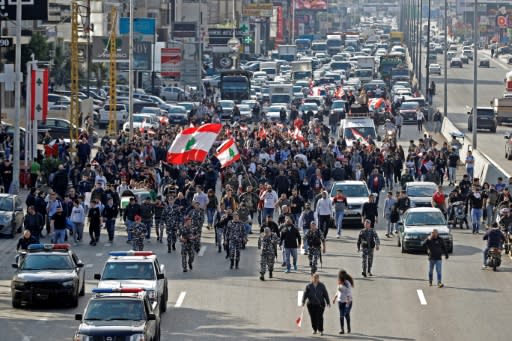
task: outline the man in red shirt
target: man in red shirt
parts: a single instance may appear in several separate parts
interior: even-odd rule
[[[442,186],[438,186],[437,191],[433,194],[432,199],[432,207],[438,208],[442,211],[445,212],[445,201],[446,197],[443,191]]]

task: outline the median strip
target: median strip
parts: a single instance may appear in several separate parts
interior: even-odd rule
[[[421,305],[427,305],[427,302],[423,292],[421,289],[418,289],[417,292],[418,297]]]

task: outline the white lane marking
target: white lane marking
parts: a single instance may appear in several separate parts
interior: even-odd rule
[[[176,302],[175,307],[177,308],[182,306],[180,305],[182,305],[186,295],[186,292],[182,291],[184,292],[181,292]]]
[[[427,305],[427,302],[423,292],[421,289],[418,289],[417,292],[418,298],[419,296],[420,304],[423,305]]]
[[[105,243],[104,245],[105,247],[109,247],[113,244],[109,243]]]
[[[85,267],[88,268],[92,268],[93,266],[93,264],[86,264]]]
[[[200,257],[204,256],[204,254],[207,248],[207,246],[202,246],[200,249],[199,253],[198,254],[199,258]]]
[[[96,253],[96,256],[99,257],[103,256],[103,253]]]
[[[23,337],[22,341],[30,341],[31,337],[27,336],[23,336]]]
[[[299,290],[297,293],[297,306],[302,306],[302,303],[303,291]]]
[[[305,253],[305,252],[304,248],[301,248],[301,255],[304,255]]]

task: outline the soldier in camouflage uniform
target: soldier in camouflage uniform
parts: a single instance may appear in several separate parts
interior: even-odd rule
[[[179,229],[179,234],[181,245],[181,251],[183,272],[188,272],[187,263],[190,270],[194,269],[193,268],[194,254],[194,249],[195,239],[197,238],[197,234],[195,230],[192,226],[192,222],[190,217],[186,216],[184,220],[183,226]]]
[[[200,208],[200,203],[197,201],[193,201],[193,209],[188,212],[188,216],[192,219],[192,227],[197,233],[197,237],[194,241],[194,248],[195,252],[199,252],[201,245],[201,238],[202,228],[204,224],[205,220],[205,211]]]
[[[260,266],[261,264],[260,273],[260,280],[264,281],[264,276],[268,266],[269,278],[272,278],[272,276],[275,259],[277,256],[277,245],[279,241],[279,238],[276,233],[271,232],[270,228],[266,227],[263,232],[260,236],[258,240],[258,249],[261,249],[261,257]]]
[[[218,223],[215,224],[216,240],[216,244],[218,247],[218,252],[221,253],[222,251],[222,244],[224,247],[225,252],[226,250],[226,259],[229,258],[229,249],[225,242],[226,242],[225,237],[225,232],[227,225],[233,218],[231,209],[228,209],[223,212],[221,217]]]
[[[182,212],[176,204],[175,206],[175,201],[174,197],[170,197],[167,204],[162,213],[162,216],[165,221],[167,238],[167,243],[168,253],[176,250],[175,245],[177,237],[177,232],[183,222],[183,216]]]
[[[357,243],[358,253],[362,249],[362,275],[367,278],[367,269],[368,271],[368,275],[372,276],[371,270],[373,262],[374,249],[379,250],[380,241],[378,236],[374,228],[372,228],[372,222],[367,218],[364,223],[364,228],[360,231]]]
[[[305,235],[304,239],[306,239],[309,247],[309,251],[308,256],[310,264],[311,270],[311,274],[316,273],[317,269],[318,262],[319,258],[321,261],[321,252],[325,253],[326,249],[325,242],[325,238],[322,232],[317,227],[314,221],[310,223],[310,228]],[[320,249],[323,245],[323,250]]]
[[[165,221],[163,218],[163,212],[166,206],[162,201],[160,196],[158,196],[155,203],[154,208],[154,215],[156,232],[157,236],[157,240],[161,243],[163,243],[163,232],[165,225]]]
[[[129,231],[132,237],[131,241],[132,245],[132,249],[135,251],[143,251],[144,247],[144,240],[147,233],[147,229],[145,225],[141,221],[142,219],[140,215],[135,215],[134,220],[135,218],[135,223],[133,224],[129,227]]]
[[[234,212],[233,215],[233,220],[228,223],[226,228],[225,235],[225,244],[229,242],[230,262],[230,269],[233,269],[233,265],[237,269],[239,268],[240,250],[243,244],[247,239],[246,236],[244,223],[240,221],[238,213]]]

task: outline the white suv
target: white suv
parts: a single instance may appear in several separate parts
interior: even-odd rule
[[[348,147],[351,147],[355,141],[359,141],[364,144],[367,140],[370,135],[375,142],[379,139],[373,119],[365,116],[361,117],[352,117],[344,119],[340,121],[340,125],[338,129],[338,136],[344,139]]]
[[[345,210],[344,217],[344,221],[347,221],[360,223],[362,216],[362,207],[365,202],[367,202],[370,194],[370,190],[368,189],[367,184],[363,181],[358,181],[349,180],[343,181],[336,182],[332,185],[330,193],[331,201],[336,195],[337,190],[342,190],[343,194],[347,199],[347,203],[348,205]]]

